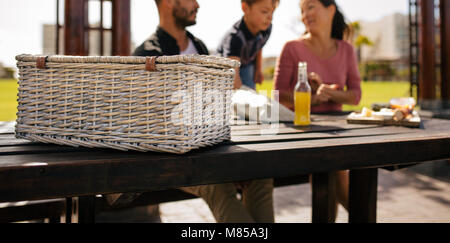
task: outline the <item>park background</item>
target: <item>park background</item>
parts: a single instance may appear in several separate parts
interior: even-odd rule
[[[352,25],[355,30],[352,42],[357,52],[362,80],[363,97],[359,106],[344,106],[344,110],[360,110],[364,107],[368,107],[375,102],[389,102],[390,98],[415,95],[415,91],[410,89],[409,78],[409,42],[408,1],[370,0],[338,0],[336,1],[347,18],[347,22]],[[56,0],[35,1],[31,0],[15,0],[0,8],[0,121],[11,121],[16,119],[17,105],[17,70],[15,66],[15,56],[22,53],[55,55],[56,37],[55,25],[56,21]],[[285,42],[299,37],[304,31],[304,27],[300,20],[299,0],[281,0],[280,4],[274,15],[272,36],[263,50],[265,83],[257,86],[257,90],[268,90],[269,95],[273,85],[273,73],[276,60]],[[243,16],[240,7],[240,0],[229,0],[225,2],[220,0],[198,0],[200,7],[197,18],[197,24],[187,29],[205,42],[209,49],[214,52],[225,32],[237,21]],[[132,50],[141,43],[153,33],[158,23],[158,14],[153,0],[132,0],[131,5],[131,12]],[[99,24],[100,16],[97,10],[99,6],[99,1],[89,1],[89,22],[92,27]],[[98,34],[93,30],[90,34],[90,55],[99,55]],[[110,3],[104,2],[104,24],[106,28],[111,27],[111,19]],[[106,32],[105,41],[107,51],[111,36]],[[61,15],[59,22],[65,21]],[[18,11],[22,17],[17,18]],[[63,12],[62,5],[59,12]]]
[[[410,45],[408,16],[409,0],[336,0],[347,18],[347,22],[358,29],[352,42],[358,54],[362,81],[363,96],[359,106],[345,106],[344,110],[358,110],[365,106],[369,107],[373,102],[387,102],[393,97],[416,95],[409,82],[409,51]],[[17,101],[17,74],[15,56],[22,53],[55,55],[56,37],[55,25],[56,19],[56,0],[0,0],[0,121],[12,121],[16,119]],[[394,172],[379,170],[378,216],[380,222],[450,222],[450,179],[450,164],[447,160],[408,168]],[[274,64],[281,51],[283,45],[288,41],[299,37],[305,29],[300,21],[299,0],[281,0],[281,4],[275,13],[273,23],[273,33],[263,52],[265,81],[262,85],[258,85],[259,90],[271,90]],[[214,50],[225,32],[237,21],[241,18],[240,0],[198,0],[201,7],[198,14],[197,25],[187,29],[205,42],[210,50]],[[309,222],[311,218],[311,192],[309,184],[280,188],[275,191],[275,209],[277,222]],[[155,31],[158,21],[157,11],[153,0],[131,0],[131,51]],[[161,222],[215,222],[206,204],[199,199],[161,204]],[[89,21],[91,28],[99,25],[99,1],[91,0],[89,4]],[[90,33],[90,55],[99,55],[99,34],[94,31]],[[111,28],[111,3],[104,0],[104,27]],[[136,211],[134,215],[137,219],[145,217],[144,222],[149,221],[149,209],[144,207]],[[128,211],[123,214],[113,216],[114,221],[134,222],[129,217],[132,212]],[[348,213],[340,206],[337,222],[346,222]],[[107,56],[111,48],[111,35],[106,33],[104,42]],[[64,6],[60,5],[59,12],[64,14]],[[61,13],[59,22],[62,23],[64,17]]]

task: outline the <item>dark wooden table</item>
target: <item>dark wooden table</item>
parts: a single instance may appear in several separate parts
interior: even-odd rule
[[[24,140],[15,139],[12,133],[0,134],[0,202],[76,197],[89,200],[98,194],[153,191],[195,185],[230,182],[264,178],[280,178],[313,173],[313,222],[328,222],[330,218],[333,190],[333,172],[339,170],[350,170],[349,222],[376,222],[377,180],[377,169],[381,168],[450,158],[450,121],[435,119],[424,119],[421,128],[347,124],[345,120],[346,115],[313,115],[313,125],[309,127],[295,127],[291,124],[281,124],[276,135],[260,135],[265,127],[256,124],[246,125],[242,124],[232,126],[232,140],[213,147],[205,148],[182,155],[154,153],[124,152],[106,149],[77,148],[28,142]]]

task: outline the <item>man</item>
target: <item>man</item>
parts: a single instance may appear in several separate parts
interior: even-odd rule
[[[236,196],[237,191],[234,183],[188,187],[179,188],[182,190],[203,198],[210,208],[215,218],[219,222],[244,222],[248,223],[253,222],[265,223],[274,221],[273,213],[272,192],[273,185],[271,180],[262,182],[242,183],[236,183],[243,192],[243,197],[242,201],[238,200]],[[153,56],[180,55],[199,54],[208,55],[209,53],[203,42],[196,38],[184,28],[196,24],[196,16],[199,6],[196,0],[155,0],[158,7],[160,22],[156,32],[140,46],[135,50],[134,55],[139,56]],[[271,190],[267,194],[267,188]]]
[[[186,30],[186,27],[191,26],[196,24],[196,17],[199,6],[196,0],[155,0],[158,8],[160,23],[155,33],[135,50],[133,55],[138,56],[155,56],[180,55],[195,54],[208,55],[209,53],[207,48],[203,42]]]

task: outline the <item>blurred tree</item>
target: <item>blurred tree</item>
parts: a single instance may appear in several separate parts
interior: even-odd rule
[[[6,74],[6,72],[4,68],[2,63],[0,61],[0,78],[6,78],[4,77]]]
[[[350,36],[349,34],[350,41],[354,46],[356,50],[358,62],[362,61],[361,60],[361,50],[364,45],[371,46],[373,45],[373,42],[366,36],[361,34],[361,26],[359,21],[356,21],[349,24],[350,30]]]
[[[361,52],[363,45],[372,46],[373,42],[366,36],[361,34],[361,25],[359,21],[354,21],[356,22],[351,22],[349,25],[349,32],[348,39],[349,37],[349,42],[352,43],[356,50],[357,59],[358,63],[361,63],[362,57]],[[362,79],[367,82],[368,76],[368,69],[369,69],[365,63],[364,65],[360,65],[360,71],[363,75]]]

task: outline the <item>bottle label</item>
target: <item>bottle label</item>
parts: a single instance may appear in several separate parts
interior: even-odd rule
[[[297,125],[310,125],[311,121],[310,119],[311,99],[311,93],[309,92],[295,92],[295,117],[294,124]]]

